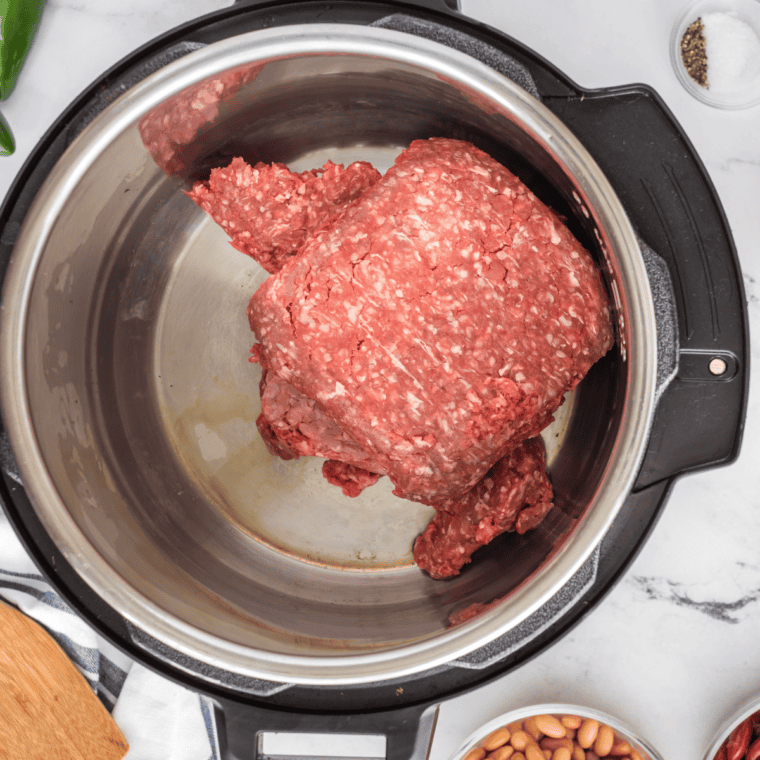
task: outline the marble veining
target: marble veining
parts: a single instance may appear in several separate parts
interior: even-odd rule
[[[716,620],[732,624],[737,624],[741,622],[741,617],[735,615],[749,605],[756,603],[760,597],[760,588],[733,601],[701,600],[692,599],[685,584],[657,577],[648,577],[633,575],[630,581],[639,587],[649,600],[655,600],[690,608]]]
[[[447,760],[469,733],[512,707],[539,700],[581,703],[624,717],[669,760],[700,760],[713,734],[738,705],[760,694],[760,411],[757,373],[753,375],[741,456],[729,466],[685,476],[677,484],[651,536],[621,581],[570,633],[529,662],[492,683],[442,703],[429,760]],[[642,82],[654,88],[679,120],[699,154],[722,200],[743,268],[751,331],[760,327],[760,159],[757,136],[760,131],[760,107],[736,112],[715,110],[694,100],[678,83],[669,61],[669,36],[685,0],[649,0],[633,3],[622,0],[462,0],[463,12],[528,44],[584,87],[603,87]],[[49,0],[35,44],[14,95],[0,107],[17,135],[17,154],[0,160],[0,198],[5,195],[27,156],[55,118],[95,77],[148,40],[174,26],[229,4],[222,0],[133,0],[128,4],[111,0]],[[752,360],[758,367],[758,342],[752,343]]]

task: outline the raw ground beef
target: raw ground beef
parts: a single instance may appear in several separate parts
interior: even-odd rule
[[[356,162],[347,168],[328,162],[322,169],[293,174],[284,164],[267,165],[259,162],[253,168],[241,158],[235,158],[228,167],[212,170],[209,181],[195,184],[189,194],[228,234],[234,247],[253,258],[270,273],[278,271],[289,257],[296,253],[310,234],[341,207],[366,191],[381,175],[367,162]]]
[[[324,413],[318,403],[300,393],[291,385],[269,371],[264,369],[260,386],[262,412],[257,421],[257,426],[270,452],[285,459],[301,456],[318,456],[327,459],[339,459],[355,467],[377,473],[379,468],[377,461],[346,433],[346,431]]]
[[[435,578],[456,574],[477,547],[505,530],[525,531],[539,523],[553,501],[539,435],[565,397],[613,343],[609,306],[602,279],[592,259],[552,211],[542,204],[512,173],[472,145],[447,138],[413,142],[381,180],[360,170],[365,186],[344,193],[342,180],[356,169],[321,174],[322,183],[338,189],[320,192],[340,199],[326,214],[310,216],[308,195],[262,193],[247,209],[238,199],[249,192],[251,171],[236,163],[212,197],[207,193],[214,183],[193,188],[192,197],[254,249],[246,251],[275,273],[252,296],[247,313],[257,340],[251,358],[262,365],[260,430],[271,452],[279,456],[318,455],[327,459],[323,474],[353,496],[382,475],[390,476],[397,495],[437,507],[438,515],[415,545],[415,560]]]
[[[187,168],[185,149],[192,144],[201,128],[215,120],[219,113],[220,104],[231,98],[245,85],[253,81],[263,68],[262,64],[248,64],[228,70],[219,76],[201,81],[164,101],[141,118],[138,126],[141,138],[156,163],[169,176],[180,173]]]
[[[414,544],[414,559],[418,566],[427,570],[434,579],[456,575],[464,564],[468,563],[474,551],[505,531],[515,531],[520,534],[537,526],[553,506],[553,491],[546,474],[546,461],[544,445],[541,437],[534,437],[522,444],[501,459],[476,486],[462,496],[439,505],[437,514]]]
[[[367,487],[376,483],[381,478],[379,474],[370,472],[345,462],[328,459],[323,465],[322,471],[325,478],[332,484],[340,487],[345,495],[352,497],[356,497]]]

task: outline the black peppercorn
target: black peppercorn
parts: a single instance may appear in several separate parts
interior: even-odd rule
[[[701,18],[697,18],[686,30],[681,40],[681,58],[690,77],[698,84],[703,87],[708,88],[707,63],[706,49],[703,24]]]

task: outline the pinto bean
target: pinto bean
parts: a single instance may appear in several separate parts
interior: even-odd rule
[[[538,716],[530,716],[523,721],[523,728],[537,743],[542,738],[543,734],[537,723],[538,719]]]
[[[502,746],[508,742],[511,735],[509,729],[505,727],[495,730],[490,734],[481,742],[481,746],[490,752]]]
[[[487,760],[509,760],[515,751],[511,745],[506,744],[494,750],[487,755]]]
[[[483,760],[486,756],[486,750],[481,747],[475,747],[468,752],[462,760]]]
[[[572,753],[574,745],[573,741],[567,737],[559,738],[552,738],[547,736],[540,740],[539,745],[542,749],[555,751],[560,748],[565,747]]]
[[[546,714],[542,715],[536,716],[534,720],[536,726],[540,732],[549,737],[554,738],[560,738],[565,737],[567,732],[566,728],[558,719],[551,715]]]
[[[606,724],[602,724],[599,728],[596,739],[594,743],[594,750],[599,757],[606,757],[610,752],[613,746],[615,734],[612,728]]]
[[[517,751],[523,752],[530,743],[532,743],[532,739],[526,731],[522,730],[517,730],[512,733],[509,741]]]
[[[583,749],[589,749],[595,741],[599,730],[599,722],[594,719],[585,719],[576,734],[576,740]]]
[[[525,750],[525,754],[526,760],[546,760],[542,750],[541,750],[537,744],[530,743],[532,744],[528,744]]]

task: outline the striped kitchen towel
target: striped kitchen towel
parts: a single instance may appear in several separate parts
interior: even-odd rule
[[[218,744],[212,704],[207,698],[161,677],[131,660],[101,637],[60,598],[40,574],[17,538],[4,513],[0,509],[0,596],[41,624],[52,636],[72,660],[111,714],[130,746],[127,760],[219,760]]]

